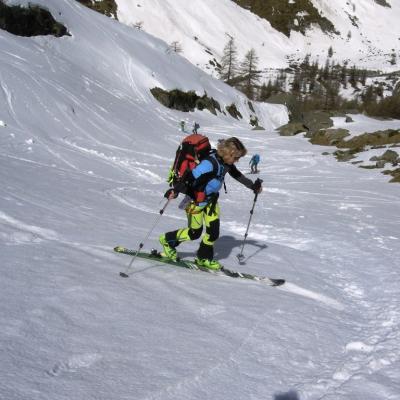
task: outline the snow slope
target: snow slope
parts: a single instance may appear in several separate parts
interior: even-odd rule
[[[149,87],[156,84],[168,88],[179,86],[208,92],[222,102],[246,103],[241,95],[198,70],[179,57],[166,56],[164,43],[83,7],[73,0],[39,0],[73,35],[59,39],[50,37],[20,38],[0,30],[0,325],[0,398],[9,400],[116,399],[264,399],[393,400],[400,396],[400,321],[399,185],[389,185],[379,172],[361,170],[320,155],[320,149],[300,137],[284,138],[272,132],[287,116],[281,106],[259,108],[268,131],[250,131],[247,122],[203,112],[184,114],[164,108],[149,95]],[[182,137],[177,124],[183,118],[199,121],[201,128],[213,141],[236,134],[247,144],[250,154],[260,152],[265,191],[259,196],[244,253],[245,265],[236,264],[254,195],[231,179],[227,181],[229,194],[221,194],[222,219],[221,236],[215,254],[225,265],[238,270],[287,279],[288,283],[280,289],[134,260],[134,274],[128,279],[120,279],[118,272],[125,269],[131,258],[113,253],[112,247],[118,244],[135,247],[144,239],[164,202],[165,178],[175,147]],[[156,246],[159,233],[185,225],[185,218],[175,202],[169,207],[145,244],[146,249]],[[180,247],[181,256],[191,258],[196,250],[196,242]],[[249,156],[237,165],[247,173]]]
[[[400,26],[398,22],[400,15],[400,2],[389,0],[390,8],[379,5],[373,0],[360,0],[356,2],[345,0],[330,1],[326,0],[312,0],[314,5],[322,15],[332,22],[339,34],[324,34],[317,26],[310,29],[305,36],[292,30],[290,38],[272,28],[269,22],[238,6],[232,0],[204,0],[200,1],[162,0],[116,0],[118,7],[118,17],[121,22],[131,25],[142,22],[145,31],[170,43],[177,40],[182,44],[183,56],[209,73],[215,73],[209,61],[214,59],[220,61],[224,47],[230,35],[234,38],[238,49],[239,58],[242,59],[247,51],[254,48],[259,59],[259,68],[285,68],[288,64],[288,59],[303,59],[306,54],[311,54],[312,59],[319,59],[323,65],[331,45],[334,51],[333,59],[337,62],[347,61],[360,67],[381,70],[399,70],[398,65],[390,65],[390,59],[393,52],[400,56]]]

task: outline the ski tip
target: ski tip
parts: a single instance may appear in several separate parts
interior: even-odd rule
[[[117,246],[112,249],[116,252],[122,252],[124,249],[125,248],[121,246]]]
[[[285,284],[286,281],[283,279],[271,279],[272,285],[273,286],[280,286],[284,284]]]
[[[129,277],[129,275],[123,272],[120,272],[119,276],[120,274],[120,277],[127,278]]]

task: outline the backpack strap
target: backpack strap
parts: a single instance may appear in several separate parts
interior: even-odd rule
[[[222,161],[222,159],[220,163],[217,159],[217,154],[216,149],[212,150],[207,158],[212,164],[213,166],[213,171],[214,177],[222,176],[222,181],[224,189],[225,194],[228,194],[227,189],[225,181],[225,176],[224,171],[225,173],[225,168]],[[220,168],[222,169],[221,174],[220,172]]]

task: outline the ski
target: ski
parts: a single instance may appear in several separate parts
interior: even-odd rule
[[[206,268],[202,268],[193,261],[183,259],[179,259],[175,261],[162,256],[157,250],[153,250],[149,253],[144,252],[140,252],[120,246],[116,246],[114,249],[115,252],[124,254],[152,261],[158,261],[170,265],[210,273],[214,275],[225,276],[236,278],[252,280],[264,283],[270,286],[280,286],[285,283],[285,279],[277,279],[239,272],[223,267],[219,270],[211,270]],[[120,272],[120,276],[125,277],[129,276],[129,272]]]

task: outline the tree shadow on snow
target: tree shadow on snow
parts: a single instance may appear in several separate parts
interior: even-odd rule
[[[299,396],[297,392],[292,390],[286,393],[281,393],[274,395],[274,400],[300,400]]]

